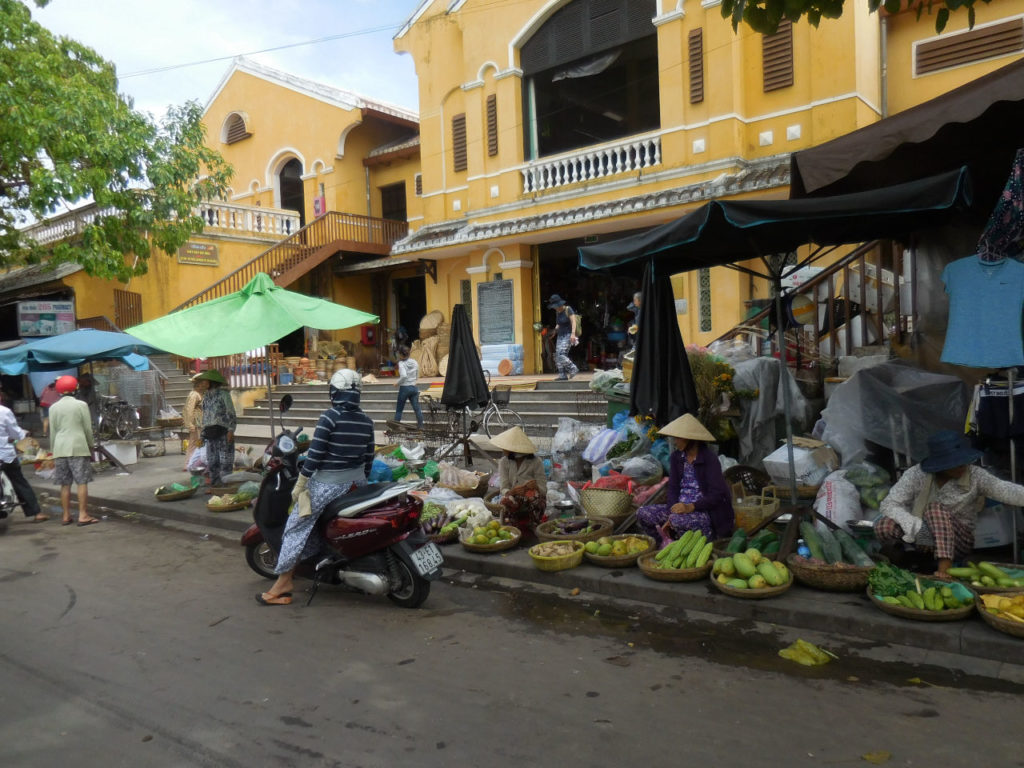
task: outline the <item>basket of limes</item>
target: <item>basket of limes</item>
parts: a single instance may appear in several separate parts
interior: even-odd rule
[[[521,535],[520,530],[513,526],[504,526],[495,518],[484,525],[469,529],[465,529],[460,535],[460,540],[464,548],[472,552],[485,553],[499,552],[512,548],[519,542]]]

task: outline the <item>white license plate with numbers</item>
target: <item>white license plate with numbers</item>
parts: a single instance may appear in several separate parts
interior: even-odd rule
[[[411,553],[411,560],[421,576],[425,576],[431,573],[443,565],[443,557],[439,548],[433,543],[428,543]]]

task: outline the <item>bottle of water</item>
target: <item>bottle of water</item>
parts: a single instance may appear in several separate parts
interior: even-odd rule
[[[799,539],[797,543],[797,554],[802,557],[810,559],[811,555],[810,551],[803,539]]]

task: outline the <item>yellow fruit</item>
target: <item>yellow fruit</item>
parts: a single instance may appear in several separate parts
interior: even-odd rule
[[[474,542],[479,545],[487,545],[490,541],[486,535],[481,533],[474,536]]]
[[[473,532],[474,536],[479,536],[483,535],[486,536],[488,532],[486,528],[481,526],[477,526],[479,527],[474,528]]]
[[[750,589],[759,589],[764,588],[768,585],[765,579],[762,575],[758,574],[748,579],[747,583]]]
[[[722,584],[726,584],[731,580],[730,576],[724,573],[720,573],[717,577],[717,581]]]
[[[500,528],[500,522],[497,520],[493,520],[488,523],[486,527],[490,529],[496,530]]]

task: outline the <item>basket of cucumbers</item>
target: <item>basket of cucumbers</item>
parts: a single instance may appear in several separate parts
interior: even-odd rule
[[[981,561],[976,564],[970,561],[965,567],[955,567],[949,569],[949,575],[961,582],[965,583],[976,592],[995,593],[1003,593],[1024,592],[1024,566]]]
[[[645,576],[654,580],[677,582],[696,581],[705,578],[712,567],[711,555],[712,551],[712,544],[702,533],[695,531],[687,531],[681,538],[668,544],[657,552],[646,552],[637,559],[637,565]]]
[[[955,582],[945,582],[915,575],[888,563],[878,563],[869,574],[869,582],[866,592],[872,604],[884,612],[903,618],[922,621],[952,621],[966,619],[975,608],[973,592],[963,585]]]
[[[817,527],[809,521],[802,521],[800,525],[800,531],[811,554],[809,559],[793,553],[785,560],[796,580],[809,587],[829,591],[840,591],[855,592],[867,588],[869,574],[876,564],[848,533],[840,528],[831,531],[827,526]]]

